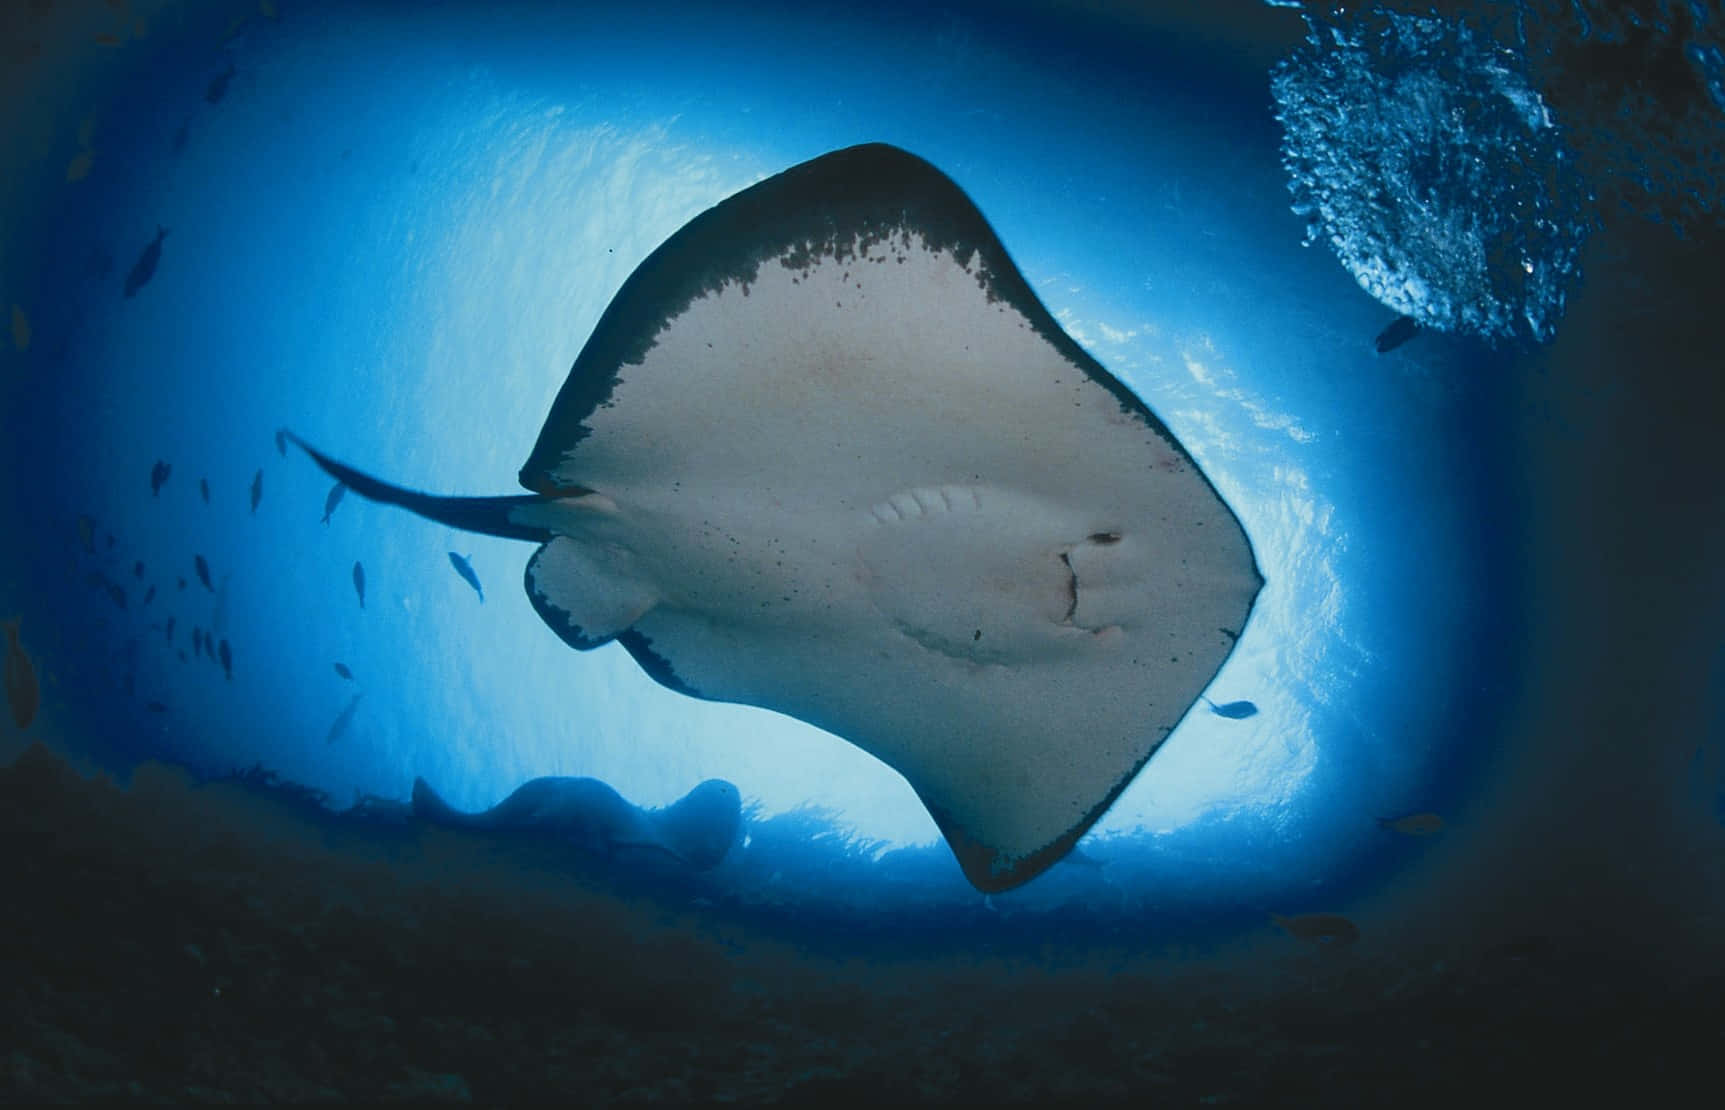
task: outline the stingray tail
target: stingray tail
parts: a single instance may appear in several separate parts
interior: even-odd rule
[[[514,510],[543,504],[550,499],[538,494],[490,497],[450,497],[427,494],[393,485],[332,459],[312,447],[292,432],[283,430],[284,436],[305,451],[322,470],[357,494],[370,500],[398,506],[423,517],[465,531],[544,544],[553,538],[553,533],[542,527],[522,523],[515,518]]]

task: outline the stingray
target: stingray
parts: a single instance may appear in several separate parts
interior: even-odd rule
[[[615,641],[656,681],[685,695],[775,709],[836,734],[897,769],[929,809],[970,882],[985,893],[1013,888],[1050,867],[1093,825],[1194,705],[1238,640],[1263,581],[1237,517],[1163,421],[1065,333],[1029,287],[979,210],[954,182],[924,160],[886,145],[866,145],[829,153],[760,182],[694,218],[639,265],[604,312],[559,392],[519,478],[529,495],[439,497],[389,484],[293,440],[355,493],[460,529],[539,544],[524,573],[531,606],[567,644],[584,652]]]
[[[523,784],[496,806],[476,814],[465,814],[448,805],[422,778],[416,778],[412,792],[412,811],[418,819],[451,826],[553,834],[569,839],[585,850],[609,856],[624,847],[647,848],[665,852],[693,869],[706,871],[720,863],[737,837],[741,820],[740,795],[735,785],[720,779],[705,780],[674,804],[654,811],[635,806],[602,780],[583,777],[541,777]]]

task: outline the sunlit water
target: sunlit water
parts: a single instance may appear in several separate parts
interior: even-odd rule
[[[794,163],[858,141],[886,140],[930,159],[969,192],[1061,324],[1169,423],[1246,525],[1268,585],[1210,696],[1259,706],[1241,721],[1196,708],[1097,827],[1097,838],[1125,837],[1148,878],[1252,906],[1324,883],[1362,883],[1419,849],[1374,818],[1457,806],[1468,794],[1517,680],[1520,488],[1499,478],[1516,461],[1505,375],[1530,342],[1433,333],[1381,356],[1372,340],[1397,315],[1435,302],[1350,273],[1293,209],[1270,78],[1176,46],[1119,48],[1088,30],[953,13],[703,15],[670,7],[562,15],[531,4],[419,12],[304,3],[220,42],[225,19],[158,15],[147,37],[89,59],[87,90],[40,156],[29,217],[12,226],[5,296],[29,318],[31,340],[6,357],[4,413],[12,534],[3,609],[19,613],[47,685],[44,718],[63,733],[105,737],[123,759],[171,757],[210,773],[261,764],[345,804],[363,794],[401,799],[419,774],[461,806],[482,807],[538,774],[595,775],[642,805],[663,805],[708,776],[733,780],[763,817],[818,805],[848,834],[881,848],[934,841],[937,831],[902,778],[854,747],[794,720],[750,708],[699,703],[655,686],[618,647],[576,655],[536,618],[519,586],[528,546],[463,534],[349,496],[321,523],[328,479],[273,435],[283,425],[344,459],[415,488],[462,494],[508,494],[557,387],[612,293],[649,251],[705,206]],[[122,283],[159,226],[168,229],[155,277],[128,298]],[[232,646],[232,674],[189,649],[193,626]],[[87,116],[92,165],[81,181],[65,182]],[[485,602],[450,569],[449,551],[471,556]],[[684,436],[725,436],[730,414],[719,410]],[[350,578],[356,560],[366,572],[363,609]],[[152,495],[155,461],[173,470]]]

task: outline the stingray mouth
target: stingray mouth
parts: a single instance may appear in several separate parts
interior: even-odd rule
[[[1118,531],[1108,530],[1090,533],[1082,543],[1059,553],[1059,559],[1067,574],[1067,609],[1058,623],[1065,629],[1101,637],[1110,637],[1120,632],[1119,625],[1095,612],[1101,583],[1107,577],[1102,572],[1103,562],[1097,558],[1096,548],[1108,548],[1120,543],[1122,536]],[[1086,589],[1087,584],[1099,588]]]
[[[1069,553],[1063,551],[1059,556],[1060,561],[1065,568],[1068,576],[1067,588],[1068,604],[1067,609],[1059,623],[1066,625],[1074,625],[1078,604],[1078,582],[1076,573],[1071,564]]]

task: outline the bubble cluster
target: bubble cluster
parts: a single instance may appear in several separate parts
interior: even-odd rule
[[[1273,72],[1272,86],[1285,136],[1283,154],[1296,211],[1308,219],[1308,243],[1324,238],[1363,288],[1387,306],[1427,327],[1489,338],[1550,340],[1562,316],[1566,292],[1579,275],[1579,251],[1593,222],[1593,202],[1558,125],[1526,73],[1523,55],[1460,23],[1427,16],[1376,11],[1357,17],[1308,15],[1308,39]]]

